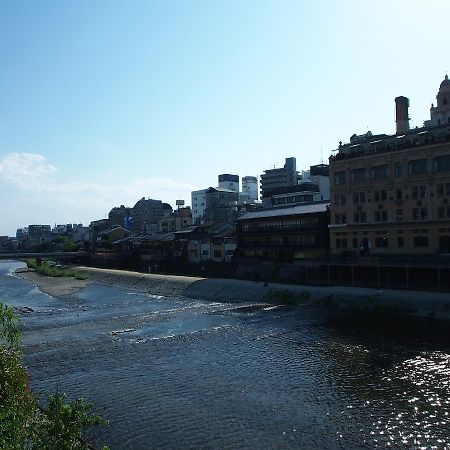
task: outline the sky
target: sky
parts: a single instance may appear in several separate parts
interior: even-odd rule
[[[411,126],[421,126],[429,116],[429,108],[450,65],[448,28],[449,0],[310,1],[222,0],[168,0],[154,1],[90,0],[64,1],[0,0],[0,235],[15,235],[16,229],[32,224],[84,223],[105,217],[114,206],[132,206],[142,197],[160,199],[175,206],[175,199],[184,199],[189,206],[191,191],[217,185],[218,173],[259,176],[266,169],[283,166],[286,157],[296,157],[298,171],[327,160],[340,141],[347,142],[353,133],[395,133],[395,96],[404,95],[410,99]]]

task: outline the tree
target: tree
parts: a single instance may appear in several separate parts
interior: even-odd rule
[[[82,439],[83,432],[92,427],[108,423],[92,412],[93,405],[80,398],[69,403],[65,393],[57,393],[49,396],[47,409],[40,408],[36,397],[30,390],[28,386],[28,373],[22,365],[19,346],[21,335],[17,324],[19,320],[10,307],[0,302],[0,445],[1,449],[21,450],[25,448],[45,450],[59,449],[63,450],[86,449],[92,448]]]

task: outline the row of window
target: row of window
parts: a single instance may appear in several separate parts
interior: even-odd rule
[[[410,195],[411,199],[416,200],[425,198],[433,194],[426,185],[418,185],[410,187]],[[450,196],[450,183],[438,183],[436,186],[436,195],[438,198]],[[387,201],[387,191],[382,189],[373,191],[373,202],[378,203]],[[352,194],[353,204],[362,204],[366,203],[366,192],[355,192]],[[334,195],[334,202],[336,206],[342,205],[346,204],[346,193],[339,193]],[[394,190],[394,196],[389,199],[391,200],[403,200],[405,191],[399,187]]]
[[[319,218],[316,216],[304,216],[306,217],[290,218],[274,220],[265,222],[245,223],[241,224],[241,231],[243,232],[264,231],[284,229],[294,229],[298,227],[309,227],[316,226],[319,222]]]
[[[428,173],[428,162],[426,158],[417,159],[409,161],[407,165],[407,174],[411,176],[422,175]],[[382,164],[380,165],[372,166],[370,169],[370,179],[376,181],[388,179],[390,175],[389,164]],[[433,158],[432,167],[432,171],[435,173],[450,171],[450,154]],[[351,170],[350,171],[350,183],[362,183],[368,181],[368,170],[365,168],[356,168]],[[334,175],[334,184],[337,185],[347,184],[347,171],[337,171]],[[394,177],[401,177],[403,173],[403,168],[401,163],[395,163],[393,170]]]
[[[314,196],[310,194],[306,194],[304,195],[291,196],[287,197],[275,198],[273,200],[273,204],[275,205],[291,203],[302,202],[309,202],[314,200]]]
[[[422,247],[429,247],[429,240],[428,236],[414,236],[412,242],[413,247],[417,248]],[[388,248],[390,243],[389,238],[385,236],[383,237],[375,237],[374,244],[376,248]],[[348,248],[348,242],[347,238],[336,238],[335,242],[337,249],[343,249]],[[403,236],[397,236],[396,243],[398,248],[402,248],[405,247],[405,240]],[[359,249],[360,245],[357,238],[353,238],[352,243],[352,247],[355,249]],[[392,239],[391,242],[392,245]]]
[[[424,220],[429,220],[428,208],[424,207],[411,208],[411,219],[415,221]],[[373,212],[373,219],[375,223],[388,222],[388,210],[380,209]],[[358,224],[367,222],[366,211],[353,211],[353,223]],[[450,206],[440,206],[438,209],[438,219],[445,219],[450,218]],[[347,224],[347,218],[345,213],[335,213],[335,224]],[[403,221],[404,215],[403,209],[396,209],[396,221]]]

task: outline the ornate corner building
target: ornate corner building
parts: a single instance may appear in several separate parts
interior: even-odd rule
[[[429,255],[450,254],[450,81],[446,75],[437,94],[437,106],[431,105],[430,118],[422,128],[410,129],[408,113],[409,101],[406,97],[396,97],[396,119],[397,131],[395,135],[379,134],[352,135],[348,144],[340,143],[336,153],[329,159],[331,207],[330,242],[332,255],[355,254],[362,256],[369,255]]]

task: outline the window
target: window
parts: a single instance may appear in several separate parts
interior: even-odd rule
[[[402,236],[398,236],[397,239],[397,247],[404,247],[404,238]]]
[[[413,186],[411,189],[411,197],[412,199],[425,198],[426,196],[426,185],[422,185],[418,186]]]
[[[346,203],[346,198],[345,194],[335,194],[334,198],[335,200],[335,204],[338,205],[345,205]]]
[[[413,242],[413,246],[416,247],[428,247],[428,237],[426,236],[414,236]]]
[[[449,196],[450,194],[450,183],[439,183],[441,184],[437,184],[437,195],[438,197]]]
[[[354,193],[353,194],[353,203],[356,204],[361,203],[365,203],[365,192],[356,192]]]
[[[427,208],[421,208],[421,220],[428,220],[428,212]]]
[[[402,221],[403,219],[403,209],[397,209],[396,215],[397,221]]]
[[[387,193],[386,190],[383,190],[379,191],[374,191],[374,200],[375,202],[386,201],[387,197]]]
[[[396,200],[402,200],[403,196],[402,193],[402,189],[400,188],[396,188],[395,192],[395,196]]]
[[[394,167],[394,176],[397,177],[401,177],[402,173],[402,167],[400,163],[396,163]]]
[[[388,165],[384,165],[373,166],[371,169],[371,176],[372,180],[380,180],[387,179],[388,177]]]
[[[425,159],[419,159],[415,160],[409,161],[408,166],[408,171],[409,175],[419,175],[426,174],[427,172],[427,160]]]
[[[378,210],[374,212],[374,221],[377,222],[387,222],[387,211],[385,210]]]
[[[378,247],[385,248],[389,246],[388,238],[386,237],[377,237],[375,240],[375,246]]]
[[[334,179],[335,185],[342,185],[347,183],[346,176],[346,172],[344,171],[339,171],[334,174]]]
[[[364,168],[357,168],[359,169],[355,169],[351,170],[350,175],[351,183],[356,183],[365,182],[366,180],[366,169]]]
[[[357,211],[353,213],[354,223],[365,223],[366,221],[366,213],[363,211]]]
[[[426,207],[421,207],[423,208],[413,208],[412,212],[412,216],[413,220],[428,220],[428,211]]]
[[[445,172],[450,171],[450,155],[445,155],[443,156],[439,156],[434,158],[433,161],[433,171],[436,172]]]

